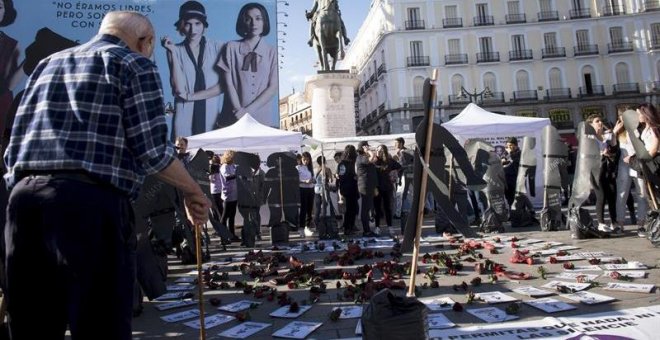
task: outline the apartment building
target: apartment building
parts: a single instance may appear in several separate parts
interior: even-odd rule
[[[290,131],[298,131],[311,136],[312,134],[312,112],[310,104],[306,102],[303,93],[296,92],[279,99],[280,129]]]
[[[412,132],[423,115],[421,98],[424,79],[430,76],[433,69],[439,69],[437,101],[434,106],[436,119],[448,120],[472,101],[490,111],[511,115],[539,117],[548,117],[561,133],[570,134],[578,123],[591,113],[599,113],[612,122],[617,111],[648,100],[656,105],[660,87],[660,0],[372,0],[371,9],[353,42],[341,66],[355,70],[361,82],[356,98],[358,110],[356,121],[359,135],[368,135]]]

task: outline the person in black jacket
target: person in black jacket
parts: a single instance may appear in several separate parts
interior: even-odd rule
[[[373,208],[374,204],[374,196],[376,195],[378,178],[375,163],[377,159],[375,151],[371,150],[367,141],[361,141],[358,145],[357,151],[358,155],[356,162],[356,170],[358,181],[358,189],[361,201],[361,207],[360,214],[363,230],[363,236],[368,237],[376,236],[376,234],[372,232],[369,225],[370,219],[370,212]]]
[[[392,212],[394,193],[394,186],[398,179],[401,165],[391,157],[386,146],[384,145],[379,145],[377,149],[377,159],[375,163],[377,169],[378,187],[378,195],[374,197],[375,227],[379,228],[380,224],[380,220],[383,215],[383,211],[388,228],[393,225],[392,218]]]
[[[510,137],[506,143],[506,149],[508,153],[508,157],[502,158],[502,164],[504,169],[506,184],[505,196],[509,205],[511,205],[515,196],[516,183],[520,164],[521,152],[518,146],[518,140],[514,137]]]
[[[357,176],[355,170],[355,163],[357,156],[356,147],[350,144],[345,147],[341,160],[338,164],[336,174],[339,197],[338,202],[344,201],[345,209],[342,226],[345,235],[349,235],[353,233],[355,229],[355,221],[358,210],[358,197],[359,197],[357,181]]]

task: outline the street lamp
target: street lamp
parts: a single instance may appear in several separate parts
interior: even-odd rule
[[[285,16],[283,17],[288,17],[288,13],[283,11],[279,11],[275,12],[278,14],[282,14]]]
[[[461,91],[456,97],[456,99],[469,99],[473,103],[479,103],[483,101],[483,99],[488,99],[494,97],[494,96],[488,86],[483,90],[477,93],[476,87],[473,91],[473,93],[471,93],[462,86],[461,87]]]
[[[280,24],[284,26],[282,27],[288,27],[288,26],[285,22],[279,21],[277,23],[279,26]]]

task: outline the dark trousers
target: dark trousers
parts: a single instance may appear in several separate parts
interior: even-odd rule
[[[314,197],[314,188],[304,188],[300,188],[300,200],[299,223],[298,227],[303,228],[311,225]]]
[[[344,200],[346,209],[343,218],[342,228],[344,231],[344,233],[350,233],[355,227],[355,222],[358,211],[358,198],[357,193],[352,192],[344,196]]]
[[[235,231],[235,217],[237,209],[237,201],[224,201],[223,204],[222,224],[228,227],[232,235],[236,236]]]
[[[605,204],[609,205],[608,206],[608,210],[610,215],[610,221],[617,221],[616,210],[616,199],[617,195],[616,188],[616,183],[610,183],[605,181],[601,181],[600,187],[595,187],[594,190],[596,198],[596,209],[597,221],[600,223],[604,223],[604,212]]]
[[[73,339],[131,339],[132,300],[136,266],[135,261],[136,242],[134,216],[128,198],[111,188],[70,179],[53,178],[49,176],[28,176],[19,181],[12,190],[7,208],[7,222],[5,227],[6,265],[7,288],[6,293],[10,331],[13,339],[63,339],[68,324]],[[42,316],[35,322],[35,307]],[[39,292],[48,294],[46,300]]]
[[[366,233],[371,231],[369,225],[370,217],[370,213],[373,208],[374,204],[374,198],[373,193],[368,194],[364,195],[365,194],[360,193],[361,204],[360,215],[363,231]]]
[[[323,200],[323,198],[321,194],[314,194],[314,222],[317,227],[320,222],[320,217],[323,216],[330,216],[330,213],[327,200]]]
[[[220,221],[222,217],[224,209],[223,204],[222,194],[220,193],[216,193],[218,194],[212,194],[213,201],[212,212],[212,217],[217,220]]]
[[[392,217],[392,203],[393,191],[381,191],[378,196],[374,197],[375,224],[376,228],[380,226],[380,220],[384,213],[385,219],[388,227],[393,226]]]

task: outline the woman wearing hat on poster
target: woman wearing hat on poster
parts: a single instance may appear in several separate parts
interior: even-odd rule
[[[241,8],[236,23],[236,32],[243,39],[228,42],[218,64],[223,73],[224,81],[226,87],[222,111],[217,120],[217,127],[223,127],[231,125],[247,113],[263,124],[273,126],[279,126],[277,113],[273,101],[277,91],[277,48],[267,43],[265,38],[270,32],[270,21],[268,13],[265,7],[258,3],[248,3]]]
[[[205,35],[208,24],[204,6],[196,1],[187,1],[180,6],[179,18],[174,24],[178,33],[186,38],[182,42],[174,44],[168,36],[162,36],[161,41],[162,45],[167,51],[167,57],[170,74],[170,83],[175,97],[176,109],[173,132],[177,136],[188,136],[210,131],[220,108],[219,96],[222,91],[219,81],[221,76],[215,69],[222,47],[221,43],[207,39]]]

